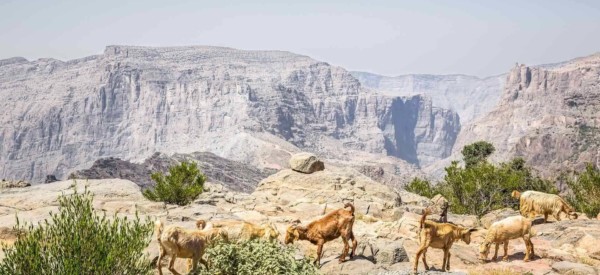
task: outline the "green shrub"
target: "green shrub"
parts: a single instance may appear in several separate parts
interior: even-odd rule
[[[577,174],[574,179],[567,180],[568,185],[572,191],[572,195],[567,198],[570,204],[578,211],[583,212],[590,217],[596,217],[600,211],[600,170],[589,163],[583,172]]]
[[[465,167],[469,167],[477,164],[485,160],[495,151],[495,147],[491,143],[484,141],[479,141],[472,144],[466,145],[461,152],[463,156],[463,159],[465,163]]]
[[[50,221],[46,220],[36,226],[32,224],[21,226],[18,219],[15,227],[18,237],[13,247],[3,247],[6,256],[0,264],[0,274],[23,275],[40,274],[150,274],[151,268],[150,263],[143,252],[150,242],[153,226],[150,221],[143,222],[137,217],[131,221],[126,218],[113,217],[109,219],[104,215],[99,215],[94,212],[92,205],[92,196],[87,190],[82,193],[77,193],[76,189],[74,194],[61,196],[58,201],[60,206],[59,213],[51,214]]]
[[[414,193],[430,198],[434,196],[436,191],[432,186],[429,181],[421,179],[420,179],[416,177],[405,187],[406,191]]]
[[[511,197],[511,191],[516,190],[534,190],[549,193],[557,193],[555,186],[550,182],[535,176],[531,169],[526,166],[524,160],[520,158],[513,159],[509,162],[496,165],[487,162],[483,156],[488,156],[493,150],[493,146],[489,147],[483,142],[468,145],[463,149],[463,153],[467,152],[464,161],[471,164],[464,168],[459,166],[457,161],[452,162],[450,166],[445,168],[446,174],[444,180],[435,185],[425,180],[415,179],[407,186],[407,190],[430,198],[438,193],[444,196],[449,202],[451,212],[459,214],[469,214],[481,216],[490,211],[507,207],[517,209],[519,202]]]
[[[195,162],[183,162],[179,165],[176,165],[169,168],[169,174],[165,175],[159,172],[151,174],[151,178],[157,183],[154,187],[143,191],[143,195],[147,198],[153,201],[162,201],[168,203],[182,205],[188,204],[199,196],[203,191],[203,186],[206,179],[204,175],[201,174]]]
[[[235,243],[219,242],[207,249],[204,257],[209,261],[210,271],[202,268],[200,272],[201,275],[216,274],[227,275],[240,274],[238,275],[269,274],[317,274],[317,268],[307,259],[296,260],[294,257],[294,249],[290,247],[284,246],[278,243],[258,240]]]

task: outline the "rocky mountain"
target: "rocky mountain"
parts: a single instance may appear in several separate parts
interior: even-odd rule
[[[122,46],[108,46],[103,54],[64,62],[53,59],[26,60],[22,58],[0,60],[0,177],[22,179],[40,183],[48,173],[63,178],[70,172],[90,167],[99,158],[113,157],[140,163],[157,151],[168,154],[204,151],[259,168],[283,168],[290,154],[302,149],[346,162],[363,153],[369,154],[369,160],[388,155],[395,158],[395,173],[404,173],[449,155],[460,127],[459,117],[455,112],[433,106],[431,100],[419,95],[404,97],[384,95],[365,88],[346,70],[304,56],[278,51],[247,51],[216,47],[181,47],[161,48]]]
[[[459,150],[463,145],[479,140],[486,140],[492,142],[496,148],[496,152],[493,156],[493,160],[506,160],[515,156],[523,157],[530,164],[547,175],[554,175],[558,172],[573,169],[581,170],[587,162],[600,166],[600,53],[549,66],[530,67],[522,64],[514,67],[508,75],[506,84],[498,106],[485,116],[464,127],[459,136],[455,150]]]
[[[194,228],[196,218],[210,221],[225,220],[244,220],[259,224],[272,221],[280,233],[279,241],[283,241],[285,230],[292,222],[298,219],[305,225],[342,206],[350,200],[356,207],[356,219],[353,225],[353,231],[358,241],[357,257],[340,265],[336,259],[342,251],[343,243],[339,238],[324,245],[321,273],[329,274],[411,274],[416,252],[419,247],[418,236],[420,213],[433,202],[426,198],[403,191],[397,192],[384,185],[372,180],[353,169],[333,167],[326,161],[324,170],[308,174],[284,169],[262,180],[255,191],[250,194],[227,190],[219,184],[207,182],[207,190],[188,206],[179,206],[149,201],[142,196],[139,187],[131,181],[118,179],[89,180],[87,189],[94,194],[94,207],[99,213],[112,214],[133,218],[136,213],[143,218],[160,219],[169,225],[178,225],[190,229]],[[451,248],[451,271],[461,274],[520,274],[528,272],[535,274],[597,274],[600,263],[600,221],[581,217],[576,220],[553,221],[544,225],[540,216],[534,223],[533,229],[536,233],[532,240],[534,244],[536,257],[530,262],[523,262],[524,242],[520,239],[511,240],[509,244],[509,262],[500,261],[483,263],[478,260],[479,246],[486,235],[487,225],[508,215],[519,215],[515,210],[506,209],[489,213],[480,219],[474,216],[449,214],[448,219],[456,224],[479,229],[472,234],[470,245],[457,241]],[[62,194],[72,194],[72,180],[53,183],[20,188],[12,188],[5,192],[0,192],[0,243],[12,244],[16,237],[12,227],[15,223],[17,214],[21,223],[42,221],[50,217],[49,212],[58,212],[57,198]],[[297,248],[299,257],[315,257],[316,246],[306,241],[298,241],[292,245]],[[428,249],[427,256],[428,264],[438,270],[442,264],[443,251],[439,249]],[[151,258],[158,256],[158,245],[154,237],[146,251]],[[186,260],[177,260],[175,269],[185,271]],[[439,274],[436,270],[423,274]],[[77,187],[81,191],[84,185],[80,183]],[[440,218],[431,214],[430,219]],[[0,250],[0,259],[4,256]]]
[[[154,185],[154,181],[150,177],[152,173],[157,172],[168,173],[169,167],[183,161],[192,161],[197,163],[200,170],[207,178],[211,182],[220,184],[230,190],[249,193],[255,189],[259,181],[271,174],[275,172],[271,169],[265,169],[261,170],[251,166],[246,165],[242,163],[222,158],[212,153],[204,152],[196,152],[189,154],[175,154],[171,156],[164,154],[156,153],[142,163],[134,163],[116,158],[103,158],[96,160],[90,168],[73,172],[69,176],[69,178],[78,179],[108,179],[117,178],[129,180],[144,188]]]
[[[500,98],[506,78],[506,74],[482,78],[466,75],[436,75],[418,74],[404,75],[392,77],[363,72],[350,72],[365,86],[374,89],[388,95],[397,96],[425,95],[431,98],[434,106],[455,111],[459,114],[461,122],[463,126],[484,115],[496,106]]]

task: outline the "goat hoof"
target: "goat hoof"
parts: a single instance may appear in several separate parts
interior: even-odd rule
[[[505,262],[508,262],[509,260],[507,256],[506,258],[501,259]]]

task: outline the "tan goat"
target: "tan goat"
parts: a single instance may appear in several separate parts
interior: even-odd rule
[[[322,254],[323,245],[327,242],[342,237],[344,248],[338,262],[344,262],[349,251],[349,240],[352,240],[352,250],[349,255],[351,259],[354,255],[357,245],[357,241],[353,233],[353,225],[355,218],[354,214],[355,209],[352,203],[346,203],[344,208],[336,210],[317,220],[312,222],[305,227],[297,225],[301,222],[298,220],[286,229],[285,244],[289,244],[299,240],[307,240],[317,246],[317,259],[314,261],[315,265],[320,266],[320,261]],[[346,210],[345,207],[350,207],[350,210]]]
[[[544,222],[547,222],[548,215],[552,215],[557,221],[561,221],[560,213],[563,212],[569,216],[569,219],[577,219],[577,215],[572,207],[559,196],[554,194],[550,194],[536,191],[526,191],[522,193],[515,190],[511,195],[513,197],[519,199],[520,207],[520,212],[524,217],[533,218],[538,214],[544,215]]]
[[[422,254],[424,267],[427,271],[429,267],[426,261],[426,252],[429,247],[441,249],[444,251],[444,256],[442,268],[443,271],[448,271],[450,268],[450,249],[455,241],[461,240],[467,244],[470,244],[470,234],[477,230],[473,228],[467,228],[449,223],[442,223],[426,220],[426,216],[432,211],[429,209],[424,209],[420,222],[420,229],[419,236],[420,246],[416,254],[416,257],[414,265],[414,272],[417,272],[417,268],[419,259]]]
[[[196,221],[196,225],[197,229],[201,230],[204,235],[205,235],[207,243],[210,244],[213,242],[218,240],[227,241],[229,240],[228,234],[226,230],[222,228],[214,228],[213,229],[212,224],[208,224],[209,226],[207,227],[207,222],[204,220],[200,219]]]
[[[527,262],[534,257],[534,247],[531,241],[532,234],[531,229],[532,224],[530,219],[520,216],[512,216],[496,222],[491,225],[488,231],[484,241],[480,246],[480,260],[487,260],[491,244],[495,243],[495,252],[492,260],[495,261],[497,256],[500,243],[504,245],[504,253],[503,260],[508,261],[508,248],[509,240],[519,238],[523,238],[526,246],[524,261]]]
[[[229,220],[227,221],[222,221],[212,222],[206,227],[210,228],[224,230],[230,240],[235,240],[239,241],[244,240],[252,240],[256,239],[271,240],[269,241],[276,240],[280,234],[276,227],[270,222],[262,225],[258,225],[243,221]]]
[[[188,261],[188,267],[189,271],[196,270],[198,262],[202,263],[208,270],[208,263],[202,258],[206,245],[206,236],[199,230],[189,230],[176,226],[172,226],[163,231],[163,224],[159,219],[155,223],[155,230],[157,234],[157,240],[159,244],[159,257],[157,263],[158,274],[162,275],[162,268],[161,264],[163,257],[169,254],[171,258],[168,267],[169,271],[176,275],[180,275],[174,268],[174,263],[177,258],[184,258],[191,259],[191,267]]]

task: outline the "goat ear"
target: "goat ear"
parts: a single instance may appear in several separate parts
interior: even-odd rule
[[[469,233],[474,232],[479,230],[476,228],[472,228],[468,229],[468,231]]]
[[[302,222],[298,219],[293,221],[292,220],[292,225],[295,225],[296,226],[300,224]]]

